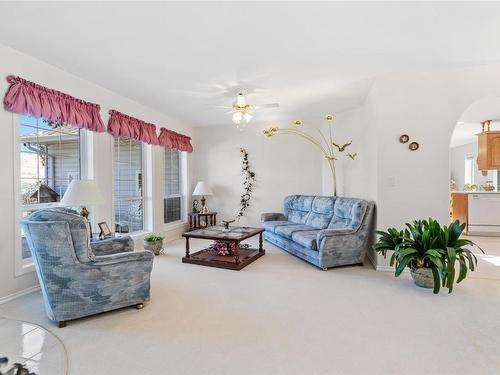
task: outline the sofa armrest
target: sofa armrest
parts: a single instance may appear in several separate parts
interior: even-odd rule
[[[287,220],[286,216],[282,213],[265,213],[261,214],[261,222],[274,221],[285,221]]]
[[[153,252],[146,250],[141,251],[133,251],[125,252],[114,254],[99,256],[95,256],[93,260],[86,265],[93,266],[104,266],[113,265],[126,262],[136,262],[140,261],[153,262],[154,256]]]
[[[320,231],[317,235],[317,244],[319,252],[326,254],[350,252],[354,249],[360,248],[364,239],[364,235],[357,230],[350,228],[344,228],[340,229],[325,229]]]
[[[106,239],[96,242],[90,242],[91,249],[95,256],[102,256],[126,252],[130,252],[134,250],[134,243],[133,239],[129,236],[125,236],[123,237],[119,237]]]

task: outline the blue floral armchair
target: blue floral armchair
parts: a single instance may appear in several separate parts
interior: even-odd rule
[[[30,248],[40,283],[47,315],[52,320],[58,322],[60,327],[64,326],[66,321],[132,305],[140,305],[150,299],[150,274],[152,269],[154,254],[148,251],[133,251],[133,241],[129,238],[111,239],[90,245],[88,221],[72,210],[58,207],[35,212],[21,223]]]

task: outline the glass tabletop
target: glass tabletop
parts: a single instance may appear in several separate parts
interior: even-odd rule
[[[68,373],[68,362],[66,350],[61,341],[54,335],[42,327],[34,324],[12,319],[9,319],[0,317],[0,358],[8,359],[8,363],[0,363],[0,373],[5,373],[16,363],[22,364],[25,368],[37,375],[64,375]]]
[[[263,231],[263,228],[245,227],[229,227],[229,229],[225,229],[223,226],[213,226],[205,228],[196,230],[185,233],[184,236],[214,239],[238,239],[247,238]]]

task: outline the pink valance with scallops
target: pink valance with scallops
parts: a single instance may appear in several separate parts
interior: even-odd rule
[[[7,77],[7,81],[10,85],[4,97],[4,106],[5,110],[16,113],[30,115],[36,117],[41,117],[53,121],[66,123],[76,127],[97,132],[104,132],[105,128],[100,115],[100,106],[71,96],[56,90],[51,89],[19,77],[11,75]]]
[[[191,144],[191,138],[185,135],[180,134],[162,127],[159,137],[159,141],[161,146],[177,149],[180,151],[185,151],[190,153],[194,150]]]
[[[148,123],[122,113],[115,110],[111,110],[108,125],[108,132],[116,137],[124,137],[141,141],[149,144],[158,145],[160,144],[156,131],[156,127],[154,124]]]

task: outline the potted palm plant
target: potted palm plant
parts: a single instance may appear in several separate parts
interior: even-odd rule
[[[465,246],[478,246],[468,239],[460,238],[465,226],[456,221],[447,226],[442,226],[435,220],[430,218],[429,220],[416,220],[411,224],[406,224],[405,230],[398,230],[390,227],[387,231],[376,231],[380,238],[374,246],[374,250],[386,257],[388,251],[393,251],[390,261],[390,265],[395,267],[395,276],[398,277],[406,267],[409,267],[412,278],[418,286],[432,288],[435,294],[439,293],[440,287],[446,287],[449,293],[452,292],[455,280],[459,283],[466,278],[468,270],[474,271],[477,261],[475,255]],[[458,263],[458,274],[456,267]]]
[[[163,243],[164,237],[158,234],[154,233],[149,233],[145,235],[143,239],[144,249],[152,251],[155,255],[159,255],[163,249]]]

